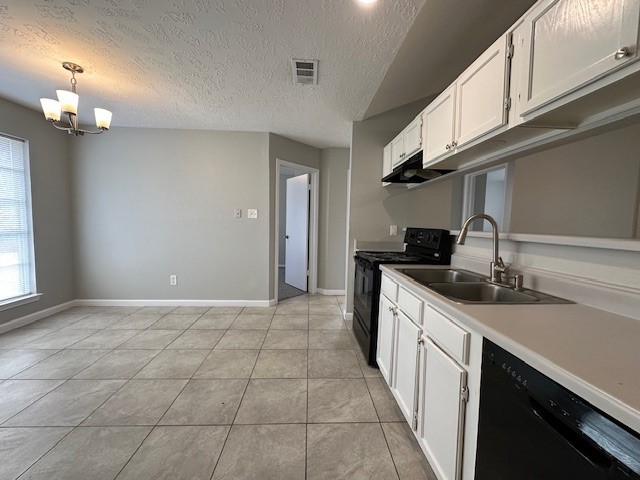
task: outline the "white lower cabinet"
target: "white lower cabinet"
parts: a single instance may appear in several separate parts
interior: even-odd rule
[[[386,294],[381,294],[378,325],[377,361],[382,375],[387,382],[400,408],[411,427],[425,456],[429,461],[439,480],[451,480],[472,479],[475,460],[475,440],[477,432],[477,417],[482,337],[469,331],[456,321],[433,308],[428,300],[415,291],[410,292],[384,273],[382,281],[386,292],[407,292],[418,304],[421,319],[412,320],[407,314],[416,309],[408,308],[400,301],[402,294],[398,293],[398,303],[389,299]],[[467,449],[463,450],[463,439]],[[473,397],[469,400],[471,390]]]
[[[391,385],[391,376],[393,357],[393,349],[395,322],[395,315],[397,308],[385,295],[381,295],[380,300],[378,324],[378,333],[376,357],[377,364],[384,379]]]
[[[417,377],[419,362],[419,346],[418,342],[421,334],[421,329],[415,324],[402,312],[398,310],[397,317],[394,347],[391,389],[405,417],[415,431],[416,419],[417,387]]]
[[[421,342],[419,379],[418,421],[417,436],[420,445],[439,478],[449,480],[461,479],[461,463],[463,447],[463,434],[467,388],[466,382],[467,372],[448,356],[428,338],[422,335]]]

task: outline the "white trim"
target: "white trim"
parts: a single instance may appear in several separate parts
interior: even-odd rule
[[[353,319],[353,312],[349,313],[345,311],[343,315],[344,320],[347,321],[352,321]]]
[[[322,295],[334,296],[345,295],[345,290],[337,290],[327,289],[317,288],[317,293],[318,293]]]
[[[513,161],[510,161],[465,174],[463,180],[462,219],[463,221],[472,215],[475,209],[473,203],[475,199],[475,182],[473,181],[476,177],[487,174],[491,172],[504,169],[505,173],[505,177],[502,218],[497,219],[500,230],[508,231],[510,225],[513,178]],[[483,230],[474,230],[479,232],[484,231],[484,225]]]
[[[201,300],[179,299],[170,299],[166,300],[162,299],[79,299],[75,301],[77,306],[195,306],[212,307],[216,306],[255,307],[264,307],[276,305],[276,299],[264,300]]]
[[[0,302],[0,311],[2,311],[38,301],[43,294],[41,293],[34,293],[12,298]]]
[[[36,321],[49,316],[71,308],[76,306],[76,301],[72,300],[46,309],[35,312],[19,318],[14,319],[0,325],[0,334],[32,323]]]
[[[528,234],[500,232],[499,235],[500,240],[509,240],[515,242],[521,242],[571,246],[601,249],[628,251],[640,251],[640,240],[634,239],[626,239],[595,237],[567,236],[539,234]],[[467,237],[492,238],[492,232],[469,231]],[[461,230],[450,230],[451,235],[458,235]]]
[[[315,294],[317,290],[318,254],[319,218],[319,170],[315,168],[290,162],[276,157],[275,194],[275,205],[278,206],[280,198],[280,172],[282,167],[289,167],[301,172],[310,174],[311,190],[309,224],[309,262],[308,293]],[[274,287],[274,293],[277,302],[278,296],[278,286],[279,250],[279,208],[275,208],[275,229],[274,234],[275,240],[274,244],[275,258]]]

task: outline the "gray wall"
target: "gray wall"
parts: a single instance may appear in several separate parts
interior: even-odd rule
[[[268,152],[269,170],[268,177],[269,201],[269,211],[274,213],[270,216],[269,225],[268,248],[269,252],[266,258],[268,262],[269,278],[268,287],[269,299],[274,299],[277,286],[275,282],[275,218],[276,205],[275,194],[276,170],[276,160],[279,159],[293,163],[319,169],[320,167],[320,150],[314,147],[294,141],[272,133],[268,133]]]
[[[635,238],[637,228],[640,167],[640,123],[517,159],[515,164],[510,232],[524,233],[626,238]]]
[[[72,148],[76,227],[76,298],[103,299],[196,299],[265,300],[269,298],[268,244],[270,208],[268,138],[266,133],[224,132],[130,128],[114,128],[106,135],[77,139]],[[246,208],[258,208],[259,219],[247,219]],[[169,286],[169,274],[178,274],[178,286]],[[233,219],[234,208],[244,209],[242,219]]]
[[[31,175],[32,195],[32,205],[36,267],[37,288],[43,295],[38,302],[14,308],[0,312],[0,324],[74,299],[72,239],[72,229],[68,143],[76,140],[57,130],[47,123],[42,114],[10,102],[0,99],[0,132],[28,140]]]
[[[350,154],[347,148],[328,148],[321,151],[320,166],[320,195],[319,224],[318,287],[328,290],[345,290],[345,256],[348,174]]]
[[[453,180],[432,181],[430,185],[407,191],[408,212],[406,218],[406,226],[436,228],[447,229],[451,229],[451,218],[453,187]]]
[[[383,148],[431,101],[430,97],[381,114],[362,121],[353,122],[352,133],[350,166],[351,172],[347,259],[347,309],[350,313],[352,308],[354,275],[353,248],[354,240],[367,241],[388,241],[403,242],[400,230],[398,236],[389,236],[389,225],[407,226],[407,218],[409,214],[407,189],[402,187],[382,187],[381,182],[382,174]]]

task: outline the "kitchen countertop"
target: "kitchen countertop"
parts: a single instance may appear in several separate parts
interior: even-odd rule
[[[387,265],[381,265],[382,271],[428,300],[430,304],[497,344],[637,432],[640,432],[640,321],[580,304],[540,305],[484,305],[458,304],[436,293],[396,270],[405,269],[444,268],[440,266],[410,265]]]

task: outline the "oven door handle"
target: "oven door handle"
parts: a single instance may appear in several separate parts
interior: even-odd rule
[[[605,470],[610,469],[613,462],[606,454],[586,440],[582,434],[578,431],[573,430],[553,413],[532,396],[529,396],[529,403],[532,413],[560,436],[576,451],[591,463]]]

